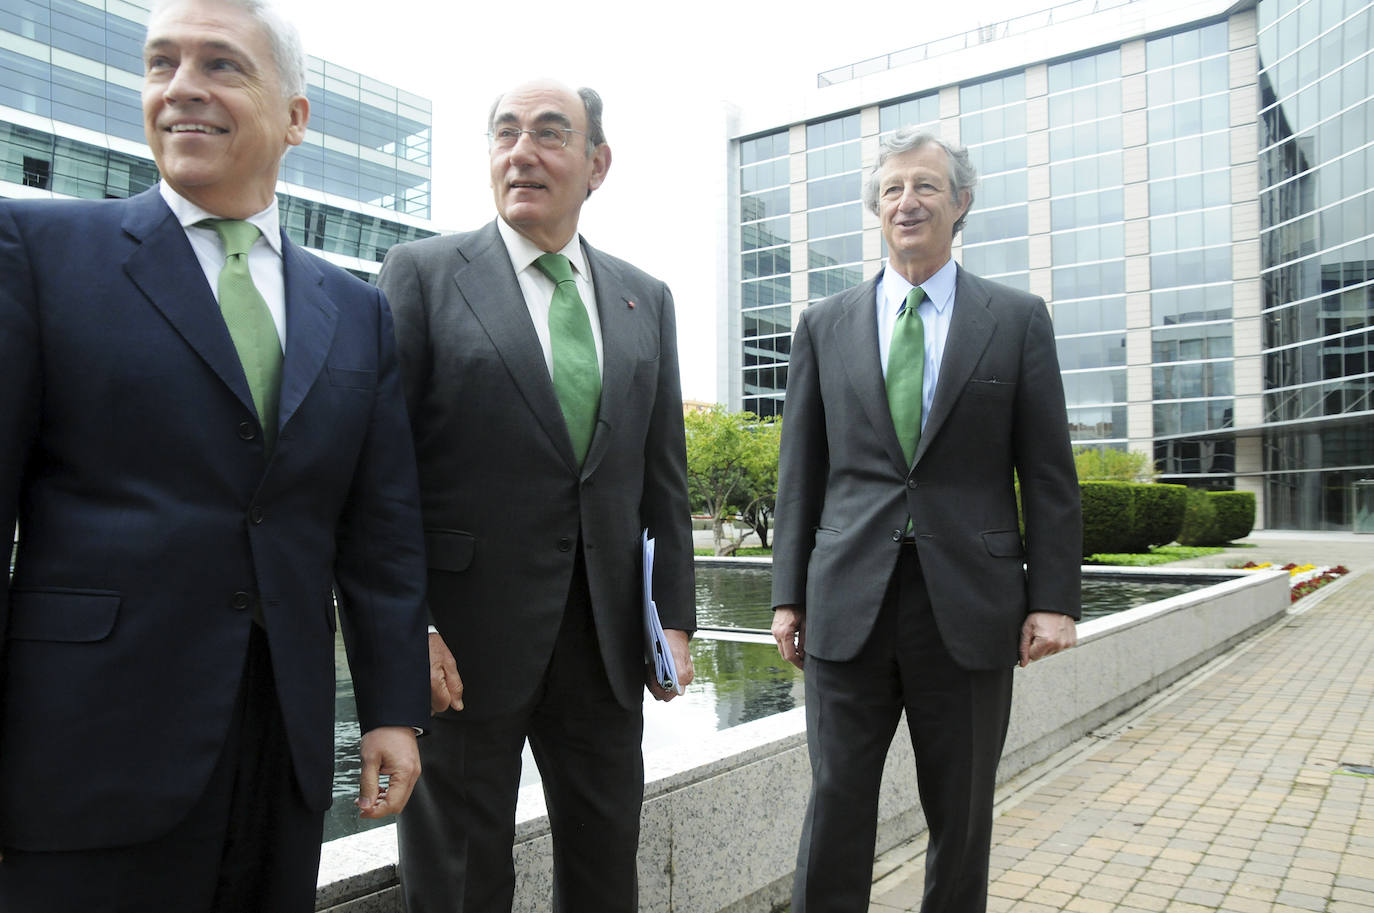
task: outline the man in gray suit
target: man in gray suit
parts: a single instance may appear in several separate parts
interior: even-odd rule
[[[915,753],[921,800],[930,831],[923,913],[977,913],[985,909],[995,773],[1009,721],[1013,668],[1074,645],[1079,611],[1080,506],[1053,334],[1045,303],[1032,295],[980,279],[951,260],[952,242],[971,206],[976,176],[964,149],[913,130],[900,130],[883,144],[865,187],[865,202],[880,218],[890,260],[877,277],[805,310],[794,334],[783,430],[774,556],[773,631],[783,657],[804,669],[812,787],[794,879],[793,913],[839,913],[868,910],[880,780],[888,747],[904,709]],[[1024,507],[1024,537],[1019,531],[1014,472]]]
[[[513,892],[512,844],[522,745],[527,737],[541,773],[554,842],[555,909],[601,913],[637,910],[636,856],[643,787],[641,686],[646,682],[642,627],[641,529],[657,540],[653,592],[684,686],[693,676],[687,640],[696,622],[681,398],[672,297],[663,283],[581,241],[577,224],[582,203],[603,182],[611,161],[596,92],[539,81],[499,97],[489,119],[491,182],[499,219],[476,231],[400,245],[388,252],[379,281],[395,311],[402,371],[419,461],[428,564],[433,731],[420,745],[426,775],[399,827],[400,873],[409,911],[509,911]],[[650,680],[649,688],[660,701],[675,696]]]

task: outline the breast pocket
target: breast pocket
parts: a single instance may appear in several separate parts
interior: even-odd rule
[[[332,386],[369,391],[376,387],[376,372],[372,370],[352,369],[327,366],[327,373],[329,381]]]

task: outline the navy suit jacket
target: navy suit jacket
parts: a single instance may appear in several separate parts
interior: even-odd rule
[[[154,188],[127,201],[0,202],[0,530],[20,533],[14,576],[0,596],[0,780],[16,787],[0,808],[0,845],[32,850],[66,850],[125,845],[157,837],[183,818],[206,784],[229,728],[256,604],[263,615],[295,773],[308,805],[322,810],[331,799],[336,589],[363,730],[385,725],[425,725],[429,706],[423,620],[423,553],[415,469],[387,305],[378,291],[285,241],[286,343],[277,443],[268,457],[245,377],[210,288],[180,225]]]

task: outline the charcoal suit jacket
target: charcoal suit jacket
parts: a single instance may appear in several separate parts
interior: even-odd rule
[[[1017,662],[1020,627],[1029,611],[1052,611],[1078,618],[1081,536],[1079,493],[1068,435],[1064,396],[1049,314],[1041,298],[976,277],[960,267],[957,274],[954,308],[933,401],[912,464],[906,462],[890,416],[877,340],[876,291],[881,275],[804,310],[793,337],[784,415],[774,550],[773,605],[794,605],[805,611],[805,650],[820,659],[844,661],[855,657],[872,631],[906,531],[908,515],[930,603],[944,644],[956,662],[968,669],[997,669]],[[1019,480],[1025,520],[1024,536],[1019,529],[1013,470]]]

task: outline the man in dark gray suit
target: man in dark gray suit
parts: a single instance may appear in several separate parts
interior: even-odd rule
[[[477,231],[401,245],[389,251],[378,282],[393,302],[403,375],[420,469],[428,564],[433,729],[420,748],[426,775],[399,827],[400,873],[409,911],[509,911],[513,892],[512,844],[522,745],[527,737],[541,772],[554,842],[555,909],[604,913],[637,911],[636,854],[643,787],[641,686],[646,682],[641,618],[641,529],[658,541],[653,591],[684,685],[692,678],[687,639],[695,624],[690,522],[686,486],[684,433],[672,298],[665,284],[583,242],[577,231],[581,205],[604,180],[612,158],[601,127],[601,100],[594,92],[539,81],[499,97],[489,119],[491,181],[499,218]],[[670,700],[673,693],[650,681],[655,698]]]
[[[1080,506],[1053,334],[1045,303],[1032,295],[980,279],[951,260],[952,242],[971,206],[976,176],[964,149],[912,129],[886,139],[865,187],[865,201],[880,218],[890,260],[877,277],[805,310],[794,334],[782,443],[774,559],[774,634],[783,657],[804,669],[812,786],[794,882],[792,913],[839,913],[868,910],[880,780],[888,747],[904,709],[915,753],[920,793],[930,831],[923,913],[977,913],[985,909],[995,773],[1009,721],[1013,668],[1074,645],[1079,606]],[[1024,507],[1024,537],[1019,531],[1014,472]]]

